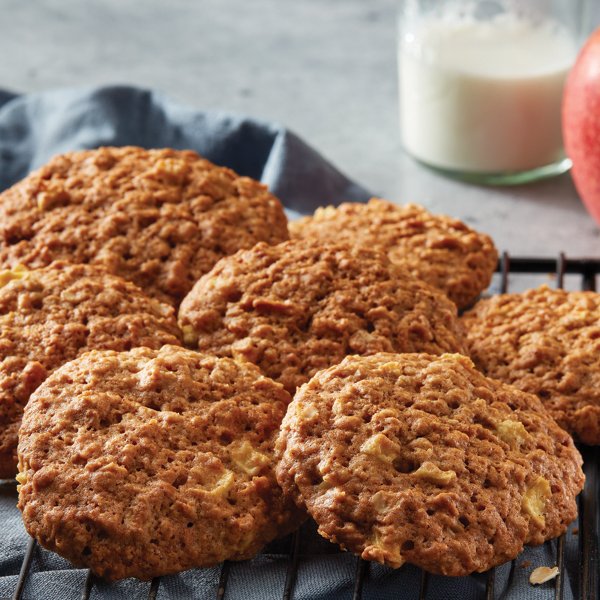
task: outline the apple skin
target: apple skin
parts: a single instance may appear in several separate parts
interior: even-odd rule
[[[600,27],[589,38],[580,52],[568,77],[564,90],[562,109],[562,128],[566,154],[573,162],[571,173],[578,192],[586,208],[595,221],[600,225]]]

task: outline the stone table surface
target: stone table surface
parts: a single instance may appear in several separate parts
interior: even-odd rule
[[[230,110],[281,122],[312,144],[347,174],[380,195],[398,202],[417,201],[435,211],[453,215],[491,234],[499,247],[514,254],[552,256],[561,250],[572,256],[600,256],[600,231],[583,208],[568,175],[538,183],[509,188],[481,187],[450,180],[424,168],[401,151],[397,113],[396,0],[150,0],[0,0],[0,87],[26,92],[66,86],[121,83],[161,89],[176,99],[197,108]],[[594,19],[600,24],[600,9]]]

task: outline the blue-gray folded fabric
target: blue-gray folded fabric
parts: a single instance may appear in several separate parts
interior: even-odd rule
[[[103,145],[130,145],[194,149],[216,163],[227,166],[266,183],[292,213],[310,213],[320,204],[337,204],[344,200],[367,200],[368,191],[347,178],[309,146],[282,126],[224,113],[200,111],[178,105],[157,92],[126,87],[105,87],[100,89],[62,90],[22,96],[0,91],[0,190],[8,187],[57,153]],[[301,537],[301,552],[293,598],[297,600],[343,600],[352,598],[355,583],[356,557],[338,550],[316,534],[314,526],[308,523]],[[289,540],[271,545],[268,552],[251,561],[232,564],[225,593],[225,599],[266,600],[282,598],[289,565]],[[82,597],[87,575],[85,570],[72,568],[66,560],[37,547],[22,597],[27,600],[77,600]],[[13,596],[28,539],[16,506],[15,485],[8,483],[0,486],[0,600]],[[556,564],[556,542],[535,549],[527,549],[515,562],[498,568],[495,577],[496,598],[533,600],[555,598],[552,582],[533,588],[526,579],[535,566]],[[369,600],[401,600],[419,597],[421,572],[408,565],[397,571],[372,564],[365,578],[362,597]],[[215,599],[219,583],[220,566],[161,578],[156,599],[161,600]],[[430,577],[427,598],[433,600],[466,600],[485,597],[486,574],[456,579]],[[94,580],[91,598],[135,600],[148,598],[151,584],[130,580],[114,584]],[[576,535],[568,534],[566,549],[566,561],[569,572],[576,572],[578,547]],[[565,580],[564,600],[574,598],[571,582],[576,586],[577,578]],[[526,560],[532,563],[526,568],[520,567]]]
[[[201,111],[179,105],[158,92],[123,86],[112,86],[103,88],[58,90],[22,96],[0,91],[0,190],[5,189],[58,153],[107,145],[119,146],[134,145],[149,148],[169,147],[177,149],[193,149],[217,164],[230,167],[239,173],[263,181],[287,208],[295,213],[311,213],[318,205],[339,203],[345,200],[365,201],[369,196],[368,191],[346,177],[312,148],[283,126],[229,113]]]
[[[338,553],[333,545],[318,537],[313,524],[309,523],[302,528],[300,559],[293,599],[298,600],[349,600],[353,598],[357,559],[349,553]],[[289,543],[285,541],[272,545],[268,552],[252,560],[231,564],[226,589],[225,600],[266,600],[282,598],[290,562],[288,557]],[[86,570],[70,568],[68,562],[54,554],[37,548],[22,598],[29,600],[80,600],[87,575]],[[530,571],[537,566],[554,566],[556,559],[556,541],[537,548],[527,548],[515,562],[513,567],[510,563],[496,569],[495,580],[495,598],[506,600],[549,600],[554,598],[553,582],[534,587],[528,583]],[[0,489],[0,599],[10,598],[14,591],[28,538],[15,505],[17,496],[12,485]],[[366,600],[418,600],[422,573],[408,564],[397,571],[372,563],[364,580],[362,597]],[[193,570],[160,578],[157,600],[215,600],[219,584],[220,567]],[[485,598],[487,574],[461,578],[431,576],[428,583],[427,600],[465,600]],[[150,583],[129,579],[115,584],[95,580],[91,598],[111,600],[148,600]],[[577,553],[577,536],[569,533],[566,560],[569,571],[576,569]],[[564,600],[576,598],[568,578],[565,582]]]

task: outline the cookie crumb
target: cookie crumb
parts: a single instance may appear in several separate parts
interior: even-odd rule
[[[572,533],[574,535],[578,535],[579,533],[579,528],[573,528]]]
[[[527,560],[524,560],[520,565],[521,568],[527,568],[532,565],[531,561]]]
[[[553,579],[558,576],[559,570],[557,566],[551,567],[542,566],[535,569],[531,574],[529,580],[532,585],[542,584]]]

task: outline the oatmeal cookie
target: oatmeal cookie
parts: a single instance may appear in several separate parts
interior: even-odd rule
[[[180,307],[179,318],[186,345],[222,356],[241,357],[259,366],[266,375],[282,383],[291,393],[319,370],[336,363],[349,354],[372,354],[381,351],[442,353],[462,351],[461,333],[454,304],[441,292],[422,282],[388,260],[385,253],[358,246],[312,244],[303,239],[274,246],[262,244],[223,259],[195,285]]]
[[[362,556],[396,568],[409,562],[436,574],[459,576],[485,570],[515,557],[526,544],[539,544],[564,532],[577,513],[575,498],[584,483],[581,458],[569,435],[555,423],[536,397],[478,373],[469,359],[460,355],[393,354],[383,353],[367,357],[352,356],[316,375],[296,393],[284,419],[276,448],[279,457],[276,476],[285,493],[292,496],[317,521],[321,535]]]
[[[180,335],[173,308],[147,296],[135,285],[91,265],[71,265],[58,261],[49,267],[28,271],[21,267],[8,271],[0,271],[0,478],[13,478],[16,472],[17,435],[23,409],[31,394],[54,369],[90,349],[105,349],[124,350],[139,346],[158,348],[164,344],[180,344]]]
[[[537,395],[558,423],[585,444],[600,445],[600,294],[593,292],[570,292],[542,287],[519,294],[505,294],[481,301],[462,318],[468,332],[468,344],[475,364],[487,375],[514,385],[523,390]]]
[[[150,150],[133,147],[116,148],[107,147],[94,150],[74,152],[55,157],[46,165],[0,195],[0,264],[7,268],[22,264],[31,268],[42,267],[57,259],[102,265],[105,269],[137,284],[149,294],[161,300],[177,305],[199,277],[211,269],[218,259],[261,241],[277,243],[288,239],[287,221],[280,202],[260,183],[213,164],[193,152],[168,149]]]
[[[489,284],[497,263],[498,255],[491,238],[470,228],[459,220],[446,216],[430,214],[425,208],[415,204],[400,206],[384,200],[373,198],[367,204],[357,203],[345,203],[336,208],[331,206],[317,209],[314,215],[290,223],[291,238],[346,241],[384,249],[392,261],[408,269],[416,276],[442,290],[461,308],[468,307]]]
[[[296,526],[302,517],[291,501],[285,500],[275,478],[274,441],[290,398],[281,385],[261,375],[256,367],[245,362],[205,355],[171,345],[158,350],[139,348],[129,352],[93,351],[67,364],[50,376],[31,398],[24,415],[19,444],[19,504],[27,531],[47,548],[109,580],[136,577],[144,580],[194,567],[213,565],[227,559],[240,560],[254,556],[266,542]]]

